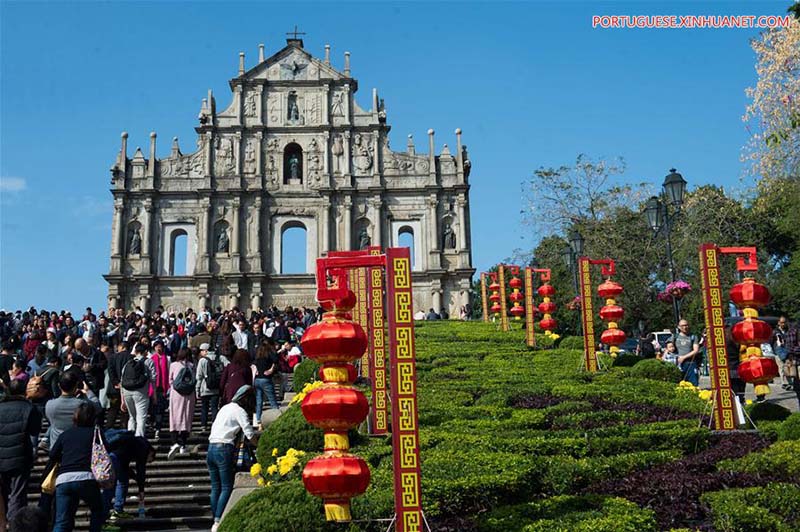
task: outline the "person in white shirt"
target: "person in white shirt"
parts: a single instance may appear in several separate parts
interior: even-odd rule
[[[232,492],[235,473],[236,451],[235,442],[240,432],[253,444],[257,443],[258,437],[250,422],[255,409],[255,396],[253,388],[247,384],[239,388],[229,403],[222,407],[219,411],[210,431],[207,461],[211,484],[210,500],[214,521],[211,531],[216,532],[219,526],[223,512]]]
[[[248,344],[248,338],[247,329],[244,321],[240,320],[235,323],[236,330],[232,333],[233,340],[236,345],[238,349],[243,349],[247,350]]]

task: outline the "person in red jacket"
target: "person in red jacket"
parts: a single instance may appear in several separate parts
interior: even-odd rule
[[[239,349],[234,353],[232,362],[225,367],[220,378],[221,404],[227,404],[241,387],[245,385],[252,386],[252,376],[250,356],[247,350],[243,349]]]

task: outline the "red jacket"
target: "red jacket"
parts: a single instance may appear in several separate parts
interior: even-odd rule
[[[232,362],[226,366],[222,373],[220,380],[221,400],[222,404],[228,404],[241,386],[246,385],[252,386],[252,372],[250,366],[244,367],[240,366]]]

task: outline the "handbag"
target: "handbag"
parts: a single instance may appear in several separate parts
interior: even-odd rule
[[[101,489],[106,489],[113,488],[116,483],[116,477],[112,462],[100,435],[100,431],[99,427],[95,426],[92,448],[91,463],[91,471]]]
[[[57,462],[51,469],[43,481],[41,485],[41,492],[45,494],[52,495],[56,492],[56,481],[58,474],[59,465]]]
[[[255,463],[253,452],[249,445],[242,436],[242,439],[239,444],[238,449],[236,465],[236,470],[240,472],[249,471],[251,466]]]

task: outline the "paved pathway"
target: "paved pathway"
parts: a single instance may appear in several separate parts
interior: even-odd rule
[[[767,401],[775,403],[785,407],[794,412],[800,411],[800,404],[797,396],[794,391],[783,390],[777,378],[770,386],[771,393],[767,397]],[[710,377],[701,375],[699,383],[701,389],[711,389]],[[746,399],[755,400],[755,396],[753,392],[753,385],[748,385],[746,389]]]

